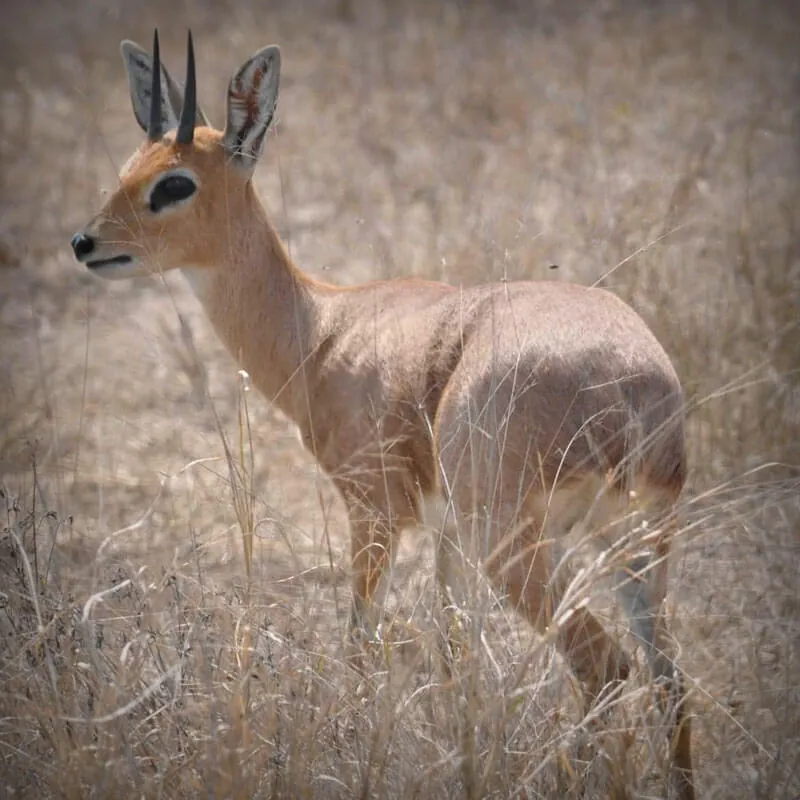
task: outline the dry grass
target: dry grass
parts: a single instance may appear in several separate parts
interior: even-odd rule
[[[9,4],[0,38],[2,64],[0,272],[0,480],[2,486],[0,708],[0,794],[23,797],[573,797],[645,797],[659,794],[660,734],[645,678],[635,678],[601,729],[579,714],[573,684],[547,640],[534,637],[499,605],[491,604],[452,684],[439,677],[429,544],[409,536],[394,575],[394,628],[374,653],[371,678],[363,682],[344,665],[346,527],[342,508],[283,418],[249,395],[246,418],[236,370],[180,281],[95,284],[71,262],[67,239],[100,204],[99,189],[113,187],[117,165],[138,142],[116,46],[124,36],[146,42],[157,22],[169,65],[179,74],[185,26],[195,30],[204,105],[219,122],[224,81],[241,59],[265,42],[280,42],[286,63],[277,129],[256,180],[296,260],[312,273],[343,283],[409,272],[469,283],[509,276],[609,285],[639,309],[673,356],[692,398],[687,526],[676,549],[669,609],[696,713],[697,771],[702,797],[796,798],[800,793],[800,491],[800,237],[798,24],[789,3],[603,3],[583,12],[579,3],[307,1],[269,4],[135,4]],[[596,580],[607,566],[593,561],[575,590],[616,618]]]

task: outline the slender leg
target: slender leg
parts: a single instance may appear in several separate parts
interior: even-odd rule
[[[378,599],[378,589],[391,558],[395,534],[389,522],[380,513],[366,519],[363,515],[354,520],[352,513],[350,517],[351,531],[351,547],[352,593],[350,617],[350,636],[359,636],[364,640],[374,639],[377,620],[375,604]]]
[[[662,712],[672,716],[670,733],[671,755],[674,766],[671,777],[676,796],[682,800],[695,800],[691,752],[691,722],[687,710],[682,674],[671,656],[672,644],[663,611],[663,602],[666,590],[668,545],[664,539],[656,549],[655,558],[641,557],[631,560],[621,576],[618,594],[629,616],[633,630],[643,643],[651,672],[659,692],[659,702]]]
[[[405,492],[399,481],[397,485],[385,483],[361,489],[358,493],[351,491],[343,491],[348,510],[351,533],[352,598],[350,616],[350,635],[363,641],[373,639],[378,620],[376,605],[380,605],[380,596],[387,566],[391,563],[396,541],[402,528],[414,522],[416,518],[414,502]]]
[[[565,583],[552,575],[550,547],[547,541],[540,535],[541,525],[533,521],[519,527],[513,540],[498,546],[486,562],[487,572],[494,582],[503,587],[516,607],[539,632],[551,624],[553,613],[560,601]],[[626,679],[629,673],[629,660],[623,649],[608,633],[603,626],[586,607],[576,609],[559,627],[556,640],[558,646],[583,684],[587,702],[591,705],[608,684]]]

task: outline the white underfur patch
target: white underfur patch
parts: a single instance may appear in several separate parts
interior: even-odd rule
[[[638,515],[631,515],[626,502],[616,491],[610,491],[605,476],[591,473],[582,480],[571,482],[541,498],[532,510],[544,523],[543,535],[550,543],[548,557],[551,568],[557,564],[571,547],[588,547],[590,551],[600,551],[609,547],[641,521]],[[434,551],[452,598],[458,605],[468,604],[479,586],[488,584],[479,567],[496,547],[503,532],[488,529],[484,523],[456,517],[454,510],[440,494],[422,495],[420,505],[423,528],[434,537]],[[645,498],[640,489],[640,500]]]
[[[190,267],[183,267],[181,271],[185,277],[197,298],[203,303],[207,296],[214,273],[214,268],[189,266]]]
[[[438,492],[423,494],[420,497],[420,514],[423,526],[434,531],[440,531],[444,522],[447,511],[447,504],[444,497]]]
[[[498,531],[488,531],[483,523],[476,524],[466,519],[457,519],[454,510],[440,492],[419,495],[420,523],[421,532],[433,538],[435,557],[440,560],[453,600],[459,605],[470,605],[478,584],[485,584],[486,580],[480,570],[480,565],[497,544]],[[581,522],[586,524],[578,526],[584,528],[600,521],[609,511],[608,504],[602,501],[603,477],[589,475],[586,480],[552,493],[549,498],[542,498],[543,507],[548,507],[549,535],[562,541],[569,529]],[[379,605],[383,605],[390,584],[391,566],[384,574],[373,599]],[[555,558],[560,555],[561,547],[553,547]],[[407,531],[411,536],[415,531]]]

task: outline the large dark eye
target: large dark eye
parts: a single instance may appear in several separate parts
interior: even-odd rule
[[[166,207],[189,197],[196,191],[197,187],[193,180],[187,176],[174,174],[163,178],[154,188],[151,193],[149,203],[151,211],[155,213]]]

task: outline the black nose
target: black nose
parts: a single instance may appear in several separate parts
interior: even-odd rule
[[[76,259],[81,260],[88,255],[94,250],[95,244],[94,239],[90,236],[84,233],[78,233],[71,239],[71,243]]]

